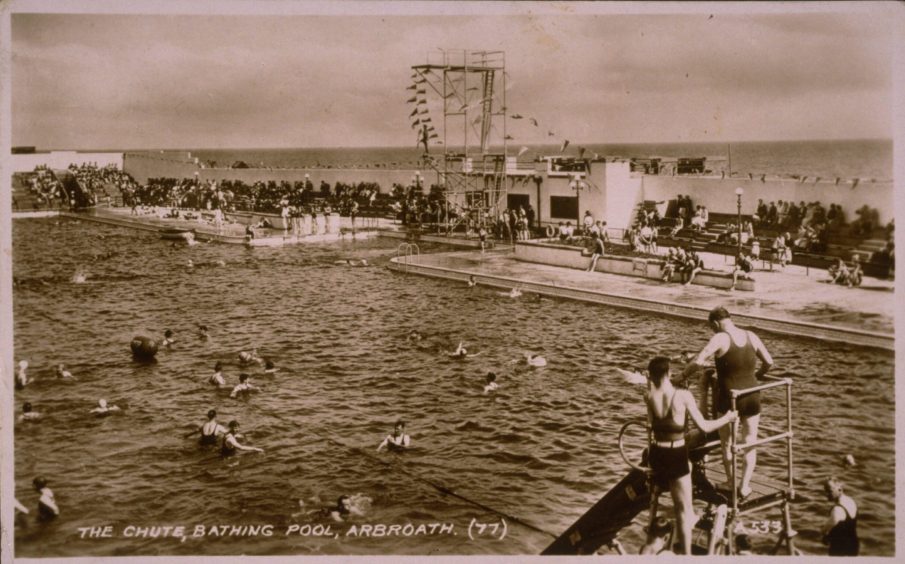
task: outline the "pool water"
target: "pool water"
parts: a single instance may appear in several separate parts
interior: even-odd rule
[[[702,323],[528,295],[513,300],[496,290],[392,272],[385,268],[399,241],[385,239],[253,249],[223,245],[174,246],[153,234],[65,219],[14,221],[14,270],[15,360],[29,359],[29,375],[40,379],[15,395],[16,413],[27,400],[44,419],[15,427],[16,498],[31,509],[38,503],[30,481],[38,474],[48,479],[63,513],[54,523],[16,528],[16,556],[347,554],[538,554],[552,538],[508,519],[506,533],[476,534],[473,523],[500,523],[499,515],[463,500],[459,495],[558,535],[609,490],[629,470],[617,452],[616,434],[624,422],[643,419],[642,390],[625,382],[616,369],[642,368],[653,355],[700,349],[710,335]],[[838,475],[858,502],[862,555],[894,554],[894,358],[892,353],[764,334],[762,338],[776,360],[776,375],[794,377],[796,474],[800,492],[810,499],[793,505],[799,547],[810,553],[825,553],[818,532],[830,509],[819,484],[830,474]],[[327,524],[308,512],[333,503],[341,493],[370,498],[352,525],[454,525],[449,532],[374,537],[348,535],[350,524],[332,524],[337,537],[284,534],[291,525]],[[266,451],[225,460],[183,436],[202,423],[212,407],[222,423],[238,419],[248,442]],[[218,359],[230,386],[238,381],[237,352],[255,348],[280,368],[274,376],[249,368],[261,392],[236,401],[205,383]],[[159,336],[169,327],[179,341],[152,364],[136,364],[129,355],[129,340],[136,334]],[[406,419],[415,449],[405,454],[374,451],[399,418]],[[125,536],[125,527],[181,526],[190,532],[184,539]],[[758,473],[781,476],[784,446],[761,449]],[[271,535],[209,534],[209,526],[271,526]],[[88,413],[100,397],[125,409],[121,414],[99,419]],[[549,365],[537,370],[513,362],[527,349],[545,355]],[[764,423],[784,418],[779,395],[766,395]],[[115,532],[110,538],[81,538],[78,527],[108,526]],[[446,355],[461,339],[475,356],[459,361]],[[55,381],[51,368],[62,362],[78,381]],[[483,394],[486,371],[498,373],[499,391]],[[339,266],[335,260],[366,257],[368,267]],[[641,544],[638,530],[620,537],[629,549]],[[405,339],[412,328],[426,335],[420,347]],[[209,341],[196,337],[199,323],[211,328]],[[851,452],[858,464],[844,468],[841,457]],[[80,268],[88,275],[84,284],[71,281]],[[206,535],[190,535],[201,524]]]

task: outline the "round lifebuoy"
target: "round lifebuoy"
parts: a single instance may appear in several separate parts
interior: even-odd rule
[[[156,340],[143,336],[134,336],[130,343],[130,346],[133,356],[139,359],[148,360],[153,359],[158,350],[158,344]]]
[[[546,234],[548,238],[552,238],[554,237],[556,232],[554,227],[552,225],[548,225],[546,228]]]

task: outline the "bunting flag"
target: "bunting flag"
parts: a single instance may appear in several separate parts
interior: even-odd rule
[[[418,112],[418,108],[417,107],[410,113],[409,117],[411,117],[415,116]]]
[[[427,118],[423,118],[421,119],[421,123],[430,123],[432,120],[432,118],[428,117]],[[426,112],[421,112],[424,113],[428,113]]]
[[[450,93],[442,97],[446,98],[449,98],[455,95],[455,92],[450,92]]]
[[[551,131],[548,131],[547,135],[553,137],[551,136],[555,136],[555,133]]]
[[[753,175],[752,173],[748,173],[748,178],[749,180],[753,180]]]
[[[569,144],[569,140],[565,139],[567,140],[564,140],[561,146],[560,152],[564,152],[566,148],[567,148]]]
[[[426,94],[426,89],[416,89],[416,94]]]
[[[432,133],[427,137],[430,139],[438,138],[438,134],[436,133]]]
[[[840,182],[840,177],[835,177],[834,185],[838,186],[838,185]]]
[[[522,146],[519,151],[517,156],[521,156],[528,151],[529,151],[529,148],[525,146]]]
[[[418,84],[423,83],[427,81],[427,79],[423,77],[419,77],[414,80],[415,83]]]
[[[465,90],[468,91],[474,91],[478,90],[478,87],[474,86],[476,87],[471,87]]]
[[[413,84],[406,88],[408,90],[414,90],[418,87],[417,86]]]
[[[416,111],[421,114],[428,114],[429,112],[430,111],[426,108],[422,108],[422,109]]]
[[[478,123],[482,120],[482,115],[479,114],[472,122],[472,125],[476,125]]]
[[[412,97],[405,102],[408,103],[414,103],[417,101],[417,97]]]
[[[518,114],[514,114],[510,116],[512,120],[513,119],[522,119],[523,116],[522,116]]]
[[[805,175],[803,177],[802,175],[800,182],[803,183],[809,178],[807,177],[809,176]]]
[[[427,100],[423,99],[417,101],[417,105],[422,105],[427,104]]]
[[[421,123],[420,120],[416,119],[411,125],[411,126],[413,129]]]
[[[538,122],[535,118],[531,117],[530,119],[529,117],[529,121],[536,127],[538,126]]]
[[[853,178],[852,180],[852,184],[851,189],[855,189],[861,180],[858,178]]]
[[[762,174],[760,179],[762,183],[765,183],[765,180],[766,174]]]
[[[504,140],[513,140],[513,138],[512,136],[507,134],[504,138]]]
[[[816,184],[820,182],[821,178],[821,177],[817,176],[819,177],[815,177],[814,183]]]
[[[587,150],[583,147],[579,147],[579,151],[578,149],[579,154],[579,158],[583,158],[583,156],[586,151]]]

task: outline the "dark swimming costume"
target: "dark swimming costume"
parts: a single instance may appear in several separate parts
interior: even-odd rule
[[[740,390],[756,386],[758,382],[755,376],[757,357],[749,332],[745,332],[747,338],[744,346],[739,347],[727,333],[730,340],[730,347],[724,355],[715,359],[715,365],[717,372],[717,407],[718,413],[728,412],[731,408],[731,399],[730,390]],[[760,391],[737,398],[736,403],[737,410],[740,417],[751,417],[760,413]]]
[[[857,517],[851,517],[847,509],[840,504],[836,504],[845,512],[846,518],[838,523],[825,535],[829,545],[828,555],[832,556],[857,556],[859,553],[860,545],[857,533]]]
[[[684,424],[676,422],[672,415],[672,409],[675,398],[678,391],[676,390],[671,397],[662,417],[657,417],[651,410],[652,429],[655,441],[674,441],[684,438]]]
[[[201,430],[200,445],[215,445],[217,441],[216,439],[217,435],[217,426],[214,426],[213,432],[210,434],[204,434],[204,429],[203,426]]]
[[[49,521],[55,519],[57,515],[49,506],[40,501],[39,500],[38,507],[38,514],[37,519],[40,521]]]
[[[690,469],[687,449],[685,445],[673,448],[667,447],[661,447],[651,443],[649,461],[652,471],[652,477],[656,485],[662,489],[667,489],[671,480],[680,478],[690,473]]]
[[[236,449],[232,446],[227,443],[227,439],[232,436],[235,436],[230,432],[225,435],[221,444],[220,454],[224,457],[232,456],[236,454]]]

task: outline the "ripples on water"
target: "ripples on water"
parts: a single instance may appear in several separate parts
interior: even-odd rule
[[[653,354],[699,349],[710,335],[702,324],[568,301],[505,298],[491,289],[467,289],[452,282],[393,273],[382,267],[395,251],[396,241],[376,240],[271,249],[208,245],[173,247],[153,235],[67,220],[18,220],[14,222],[15,358],[30,360],[30,376],[45,378],[16,393],[16,408],[30,400],[45,420],[16,427],[16,495],[29,508],[36,504],[30,481],[38,473],[48,478],[64,513],[53,525],[16,531],[18,556],[162,554],[538,554],[551,538],[512,523],[505,541],[465,539],[470,518],[491,520],[494,516],[410,476],[415,475],[558,534],[600,498],[627,470],[616,449],[616,433],[624,422],[643,418],[640,390],[623,382],[613,367],[641,368]],[[793,516],[803,550],[823,553],[816,534],[831,507],[821,496],[820,481],[832,472],[841,476],[860,505],[859,526],[864,554],[894,554],[894,452],[893,355],[883,352],[763,335],[781,374],[795,378],[796,469],[801,492],[814,501],[795,504]],[[367,523],[455,522],[459,536],[337,540],[282,536],[301,500],[331,502],[340,494],[360,492],[374,499]],[[274,537],[240,538],[78,540],[75,526],[262,524],[276,525]],[[267,452],[225,462],[181,436],[202,422],[208,408],[217,408],[221,421],[239,420],[250,442]],[[236,353],[255,347],[280,367],[278,375],[253,378],[266,389],[248,400],[233,400],[205,385],[215,361],[223,360],[228,384],[237,382]],[[172,328],[181,341],[151,365],[133,364],[127,350],[133,334],[160,334]],[[405,418],[417,449],[404,455],[372,453],[397,418]],[[95,420],[87,412],[100,396],[127,409],[122,415]],[[779,475],[782,447],[761,450],[760,473]],[[511,363],[526,349],[545,355],[549,366],[534,371]],[[445,356],[461,338],[481,355],[458,362]],[[53,382],[51,365],[64,362],[79,382]],[[493,395],[482,394],[484,373],[495,369],[501,389]],[[335,267],[334,259],[365,256],[373,267]],[[405,335],[415,327],[427,336],[421,347],[410,346]],[[784,417],[777,402],[766,404],[765,421]],[[206,343],[195,338],[197,324],[207,324],[212,336]],[[839,464],[843,453],[852,453],[859,465],[849,470]],[[640,545],[638,531],[623,536],[627,548]],[[70,281],[79,267],[89,275],[83,284]]]

